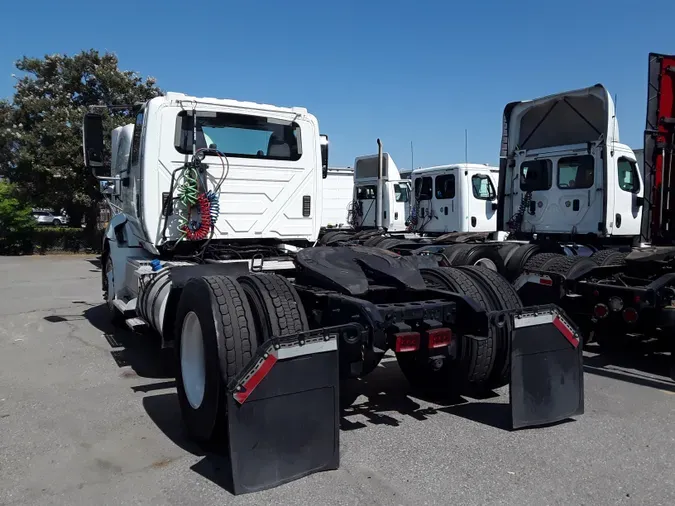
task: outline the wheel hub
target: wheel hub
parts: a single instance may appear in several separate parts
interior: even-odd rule
[[[183,386],[188,401],[192,408],[197,409],[200,407],[203,401],[205,389],[205,361],[203,335],[200,323],[196,313],[190,311],[184,319],[181,332],[180,358]]]
[[[488,258],[482,258],[477,260],[474,264],[474,265],[484,267],[495,272],[499,271],[496,265],[495,262]]]

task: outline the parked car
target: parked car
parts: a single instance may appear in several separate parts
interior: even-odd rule
[[[63,226],[67,225],[69,222],[69,217],[64,215],[59,215],[54,213],[50,211],[38,210],[33,210],[33,216],[36,220],[38,224],[42,225]]]

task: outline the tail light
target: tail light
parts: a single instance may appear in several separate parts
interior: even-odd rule
[[[402,352],[406,352],[417,351],[420,346],[420,334],[417,332],[402,332],[394,334],[395,342],[395,351],[398,353]]]
[[[637,311],[633,308],[628,307],[630,308],[626,308],[623,312],[623,319],[628,323],[635,323],[638,319],[638,315]]]
[[[609,312],[609,308],[604,304],[596,304],[593,310],[593,313],[596,318],[601,319],[602,319],[608,316]]]
[[[439,328],[435,329],[427,330],[428,340],[428,348],[431,349],[446,347],[451,343],[452,339],[452,333],[451,329],[447,328]]]

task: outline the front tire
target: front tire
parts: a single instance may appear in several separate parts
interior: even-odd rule
[[[178,398],[185,428],[191,439],[201,443],[207,443],[213,440],[218,426],[225,421],[226,409],[227,382],[243,370],[253,356],[257,347],[257,338],[251,309],[242,288],[235,279],[227,276],[209,276],[190,280],[184,287],[177,309],[175,329],[176,377]]]

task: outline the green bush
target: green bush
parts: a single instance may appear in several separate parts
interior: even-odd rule
[[[34,252],[42,254],[50,251],[55,252],[90,252],[99,250],[102,238],[100,232],[93,233],[93,238],[85,229],[81,228],[45,227],[37,227],[33,233],[33,238]]]
[[[7,182],[0,181],[0,254],[8,255],[27,254],[31,252],[32,248],[32,236],[35,229],[36,222],[32,215],[32,211],[30,207],[23,204],[16,198],[16,191],[15,186]]]

